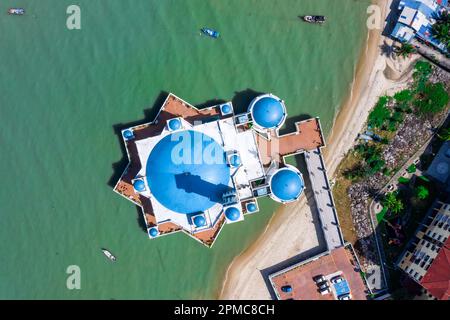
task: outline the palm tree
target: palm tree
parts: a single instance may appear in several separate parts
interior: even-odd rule
[[[433,24],[432,29],[432,33],[435,38],[446,46],[449,51],[450,49],[450,14],[444,10],[436,20],[435,24]]]
[[[396,214],[400,213],[404,208],[403,202],[399,199],[396,199],[396,200],[390,209],[391,209],[392,212]]]
[[[387,194],[386,193],[383,203],[384,205],[389,208],[392,208],[396,202],[396,195],[392,192]]]
[[[446,129],[442,129],[440,133],[438,135],[439,138],[444,141],[450,141],[450,128],[444,128]]]
[[[401,46],[397,48],[396,53],[399,56],[403,56],[401,57],[405,58],[416,52],[416,49],[411,44],[404,42]]]

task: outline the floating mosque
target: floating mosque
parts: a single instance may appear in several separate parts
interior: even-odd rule
[[[285,157],[305,152],[318,150],[325,145],[319,119],[314,118],[295,123],[295,132],[279,135],[279,129],[284,125],[287,115],[284,101],[272,94],[259,95],[253,99],[244,113],[235,114],[232,101],[199,110],[173,94],[169,93],[155,119],[151,122],[127,128],[121,131],[129,162],[113,190],[142,208],[142,212],[149,238],[154,239],[177,232],[183,232],[207,246],[212,246],[224,225],[242,222],[246,217],[259,212],[258,197],[271,197],[274,201],[284,204],[296,201],[301,197],[305,187],[303,176],[297,168],[285,162]]]

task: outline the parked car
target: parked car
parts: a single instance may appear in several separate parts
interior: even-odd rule
[[[313,276],[313,280],[317,283],[320,283],[326,281],[325,277],[322,275],[318,275],[314,277]]]
[[[331,280],[331,281],[334,285],[336,282],[336,284],[341,282],[345,280],[340,276],[335,276],[337,277],[333,277]]]
[[[281,287],[281,291],[285,292],[287,293],[292,292],[292,286],[290,285],[286,285]]]
[[[323,295],[330,294],[331,292],[331,290],[329,288],[330,287],[325,288],[318,291]]]
[[[339,301],[340,300],[351,300],[351,296],[348,292],[348,294],[345,294],[338,296]]]
[[[318,284],[319,290],[321,290],[329,288],[329,284],[327,282],[323,282]]]

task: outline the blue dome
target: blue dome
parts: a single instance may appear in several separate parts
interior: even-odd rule
[[[254,104],[252,108],[252,116],[255,122],[260,126],[264,128],[271,128],[278,127],[282,122],[284,118],[285,114],[284,107],[281,102],[276,99],[272,97],[263,97]]]
[[[241,160],[239,156],[240,155],[235,154],[230,157],[230,164],[235,167],[237,167],[241,165]]]
[[[248,203],[246,207],[248,208],[246,209],[250,212],[252,212],[256,211],[257,207],[256,207],[255,203]]]
[[[283,201],[291,201],[296,199],[302,192],[304,187],[304,183],[302,177],[296,172],[292,170],[288,169],[283,169],[278,171],[272,176],[271,181],[271,189],[273,194],[278,198]]]
[[[181,123],[180,119],[176,118],[174,119],[169,120],[169,121],[168,125],[171,130],[177,130],[181,128]]]
[[[228,185],[231,179],[229,166],[227,165],[224,150],[215,140],[200,132],[189,130],[185,130],[167,135],[158,142],[150,154],[146,166],[147,183],[153,195],[163,206],[177,213],[185,214],[206,211],[217,203],[222,203],[222,194],[230,189]]]
[[[234,221],[238,220],[240,216],[240,212],[237,208],[233,207],[231,207],[226,209],[225,214],[228,219],[232,221]]]
[[[159,233],[158,229],[155,227],[151,227],[153,228],[150,228],[148,232],[151,237],[156,237]]]
[[[126,130],[123,132],[123,136],[127,139],[130,139],[134,137],[134,135],[132,131],[130,130]]]
[[[223,104],[221,108],[222,112],[222,113],[227,114],[231,112],[231,108],[229,104],[225,104],[224,106]]]
[[[145,184],[143,180],[139,179],[137,180],[135,180],[133,184],[134,189],[139,192],[145,191]]]
[[[202,227],[206,225],[206,219],[202,216],[196,216],[193,220],[196,227]]]

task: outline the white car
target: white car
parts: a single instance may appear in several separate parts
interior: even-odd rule
[[[342,295],[341,295],[337,298],[340,300],[351,300],[351,295],[349,294],[344,294]]]
[[[333,278],[332,277],[331,282],[334,284],[336,284],[341,282],[345,280],[340,276],[338,276]]]
[[[327,288],[320,290],[321,295],[324,295],[332,293],[330,292],[332,291],[328,288]]]

